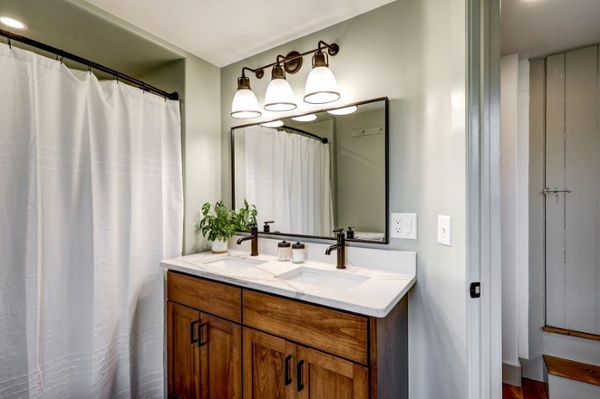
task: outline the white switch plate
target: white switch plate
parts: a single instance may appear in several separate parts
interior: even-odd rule
[[[413,213],[392,213],[391,216],[392,222],[391,237],[394,238],[413,239],[417,239],[417,215]]]
[[[449,246],[452,246],[452,237],[451,216],[438,215],[438,228],[437,239],[438,243]]]

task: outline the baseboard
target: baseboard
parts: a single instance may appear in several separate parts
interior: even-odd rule
[[[521,365],[514,365],[506,363],[502,363],[502,381],[503,383],[515,386],[521,386],[521,381],[522,377],[521,372]]]

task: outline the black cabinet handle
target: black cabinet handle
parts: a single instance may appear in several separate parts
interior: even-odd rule
[[[292,356],[290,355],[288,355],[285,359],[285,378],[284,376],[285,386],[286,386],[292,383],[292,380],[289,374],[290,374],[290,361],[292,360]]]
[[[198,328],[198,340],[197,338],[198,347],[201,347],[207,344],[208,338],[205,340],[203,340],[203,332],[204,328],[208,326],[208,322],[206,322],[201,324],[200,324]]]
[[[301,361],[297,363],[297,391],[299,392],[303,390],[304,389],[303,376],[303,370],[304,360],[301,360]]]
[[[190,344],[193,344],[199,341],[197,340],[199,339],[195,338],[195,325],[199,323],[199,320],[197,320],[190,323]]]

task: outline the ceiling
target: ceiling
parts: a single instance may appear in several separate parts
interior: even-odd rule
[[[1,26],[0,27],[88,59],[125,73],[136,76],[183,57],[180,51],[157,40],[151,40],[123,25],[117,23],[66,0],[0,0],[0,14],[15,17],[26,23],[29,28],[24,31],[17,31]],[[0,42],[6,42],[0,36]]]
[[[235,62],[389,3],[395,0],[304,0],[300,1],[278,0],[263,0],[251,2],[243,0],[10,0],[0,0],[0,14],[18,18],[28,25],[29,29],[22,32],[14,32],[131,75],[138,76],[185,56],[186,51],[219,67]]]
[[[501,47],[502,55],[518,53],[520,59],[525,59],[557,52],[587,45],[600,43],[600,0],[501,0]]]
[[[258,1],[236,0],[126,0],[83,0],[88,3],[155,36],[159,37],[219,67],[225,66],[369,11],[391,2],[395,0],[262,0]]]

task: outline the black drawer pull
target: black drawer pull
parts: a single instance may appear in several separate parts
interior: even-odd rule
[[[201,324],[200,324],[198,328],[198,338],[197,343],[198,341],[198,347],[201,347],[207,344],[208,340],[208,336],[206,339],[203,339],[203,335],[204,328],[208,326],[208,322],[206,322]]]
[[[292,379],[290,376],[290,361],[292,360],[292,356],[290,355],[288,355],[285,359],[285,378],[284,376],[285,386],[286,386],[292,383]]]
[[[299,392],[303,390],[304,389],[303,376],[303,370],[304,360],[301,360],[301,361],[297,363],[297,391]]]
[[[190,340],[191,338],[190,344],[193,344],[197,342],[198,340],[199,339],[195,338],[195,325],[199,323],[199,320],[197,320],[190,323]]]

